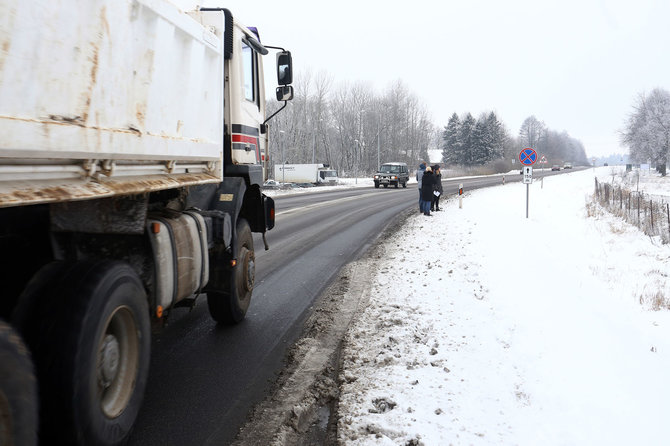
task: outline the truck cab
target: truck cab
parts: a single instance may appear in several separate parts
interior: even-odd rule
[[[318,169],[318,183],[324,185],[335,185],[339,182],[337,171],[331,168],[327,165],[322,165]]]

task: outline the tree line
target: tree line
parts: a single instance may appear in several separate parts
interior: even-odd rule
[[[520,150],[527,147],[535,149],[539,156],[543,157],[551,164],[561,164],[568,162],[579,164],[586,164],[587,160],[583,144],[565,132],[558,132],[547,128],[545,124],[534,116],[527,117],[521,126],[517,137],[512,136],[494,112],[484,113],[476,120],[469,111],[461,118],[455,112],[451,117],[443,132],[443,143],[442,158],[444,162],[469,167],[488,165],[500,172],[509,171],[511,160],[516,159]]]
[[[332,78],[324,73],[313,75],[309,72],[294,81],[296,96],[282,112],[270,121],[270,164],[293,163],[323,163],[335,168],[340,176],[368,176],[377,170],[379,162],[405,162],[412,166],[418,159],[428,159],[428,151],[438,146],[438,132],[427,110],[400,80],[381,92],[377,92],[367,83],[344,83],[334,88]],[[270,100],[267,108],[270,114],[282,105]]]
[[[525,120],[517,136],[513,136],[494,112],[483,113],[476,120],[470,112],[460,116],[454,113],[444,127],[435,125],[427,109],[402,81],[397,81],[382,91],[377,91],[368,83],[343,83],[335,85],[331,77],[325,73],[313,74],[309,71],[295,78],[295,97],[269,124],[270,152],[270,167],[283,163],[323,163],[335,168],[341,177],[370,176],[383,162],[404,162],[415,168],[421,160],[429,161],[429,151],[439,151],[442,155],[441,162],[450,167],[455,166],[471,167],[497,164],[496,169],[509,169],[523,147],[533,147],[551,163],[570,161],[577,164],[587,163],[583,145],[565,132],[561,133],[548,129],[544,123],[532,116]],[[268,116],[284,104],[268,100]]]

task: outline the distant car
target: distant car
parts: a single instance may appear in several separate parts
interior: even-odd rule
[[[565,162],[563,168],[566,169],[572,169],[573,166],[572,163],[568,162]]]
[[[380,166],[380,170],[374,175],[374,184],[375,188],[379,188],[380,185],[387,187],[391,185],[397,188],[401,185],[405,189],[409,178],[409,171],[406,163],[394,162],[391,163],[385,163]]]
[[[263,188],[266,189],[279,189],[280,187],[280,183],[274,180],[268,180],[263,183]]]
[[[315,187],[315,185],[311,183],[294,183],[299,187],[304,188]]]
[[[554,171],[560,171],[560,166],[558,165],[552,165],[551,170]]]

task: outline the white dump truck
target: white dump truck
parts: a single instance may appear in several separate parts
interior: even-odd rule
[[[0,318],[0,443],[21,445],[50,444],[113,445],[126,441],[141,404],[148,374],[151,326],[160,326],[176,306],[191,306],[199,296],[205,296],[212,318],[221,324],[234,324],[244,319],[254,287],[254,250],[252,232],[264,234],[274,226],[274,201],[261,193],[268,145],[263,56],[275,49],[278,76],[277,99],[285,104],[293,97],[291,55],[287,50],[262,44],[255,29],[242,26],[228,9],[206,8],[185,12],[167,0],[60,0],[36,3],[0,0]]]
[[[324,164],[276,164],[274,170],[274,180],[284,183],[307,183],[329,185],[334,185],[338,183],[337,171]]]

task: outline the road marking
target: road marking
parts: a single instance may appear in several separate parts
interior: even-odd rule
[[[327,206],[333,203],[344,202],[355,200],[368,196],[374,195],[380,192],[371,192],[363,194],[347,197],[331,200],[321,202],[293,208],[280,212],[276,212],[276,217],[289,215],[295,213],[302,212],[321,207]]]

